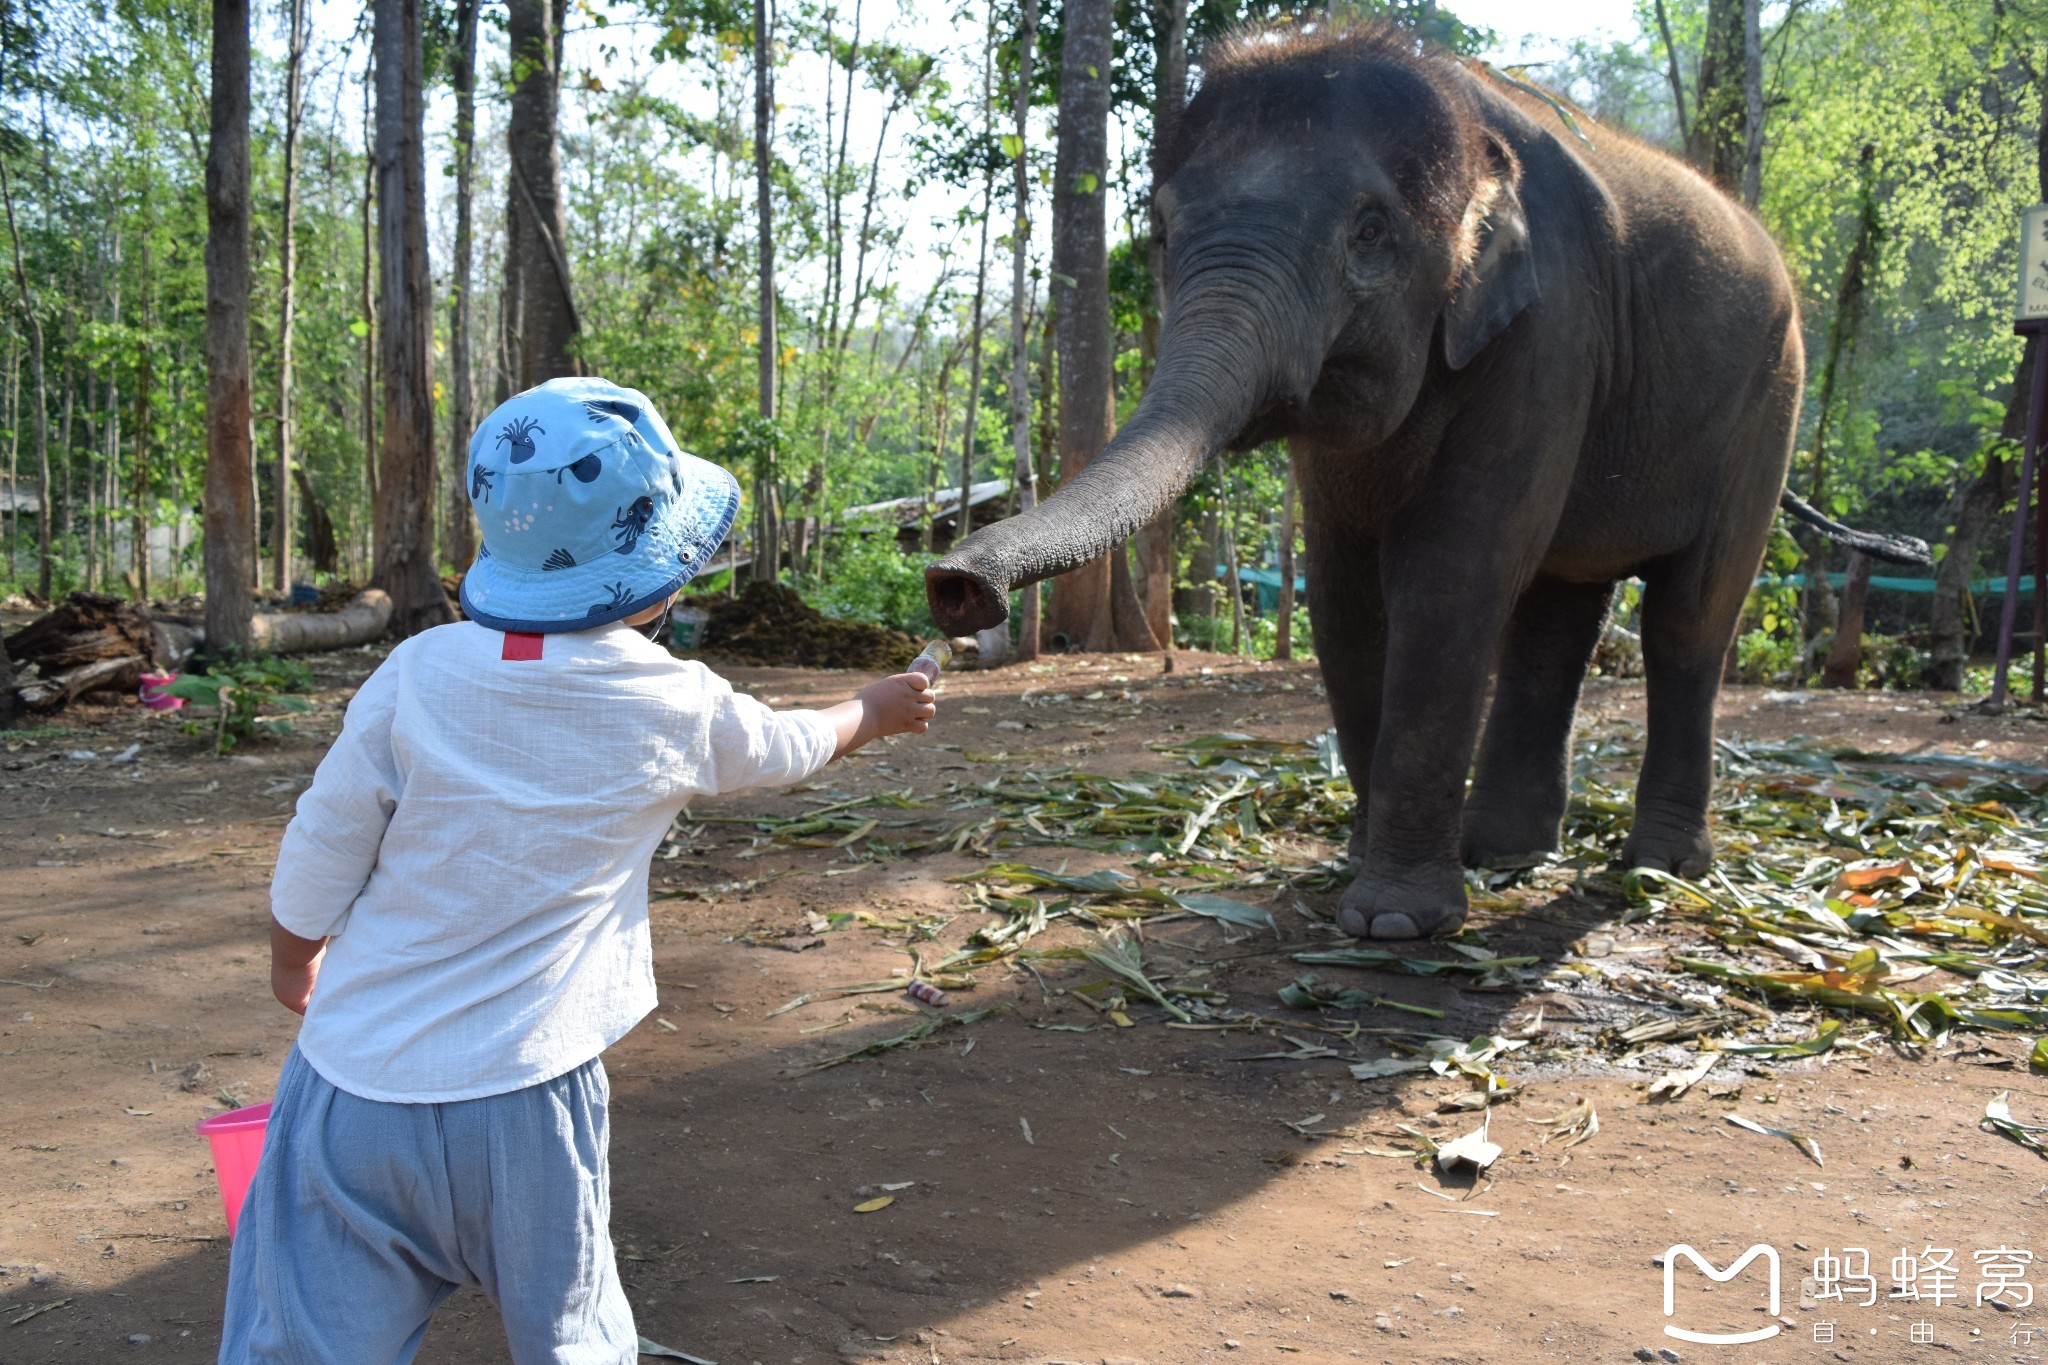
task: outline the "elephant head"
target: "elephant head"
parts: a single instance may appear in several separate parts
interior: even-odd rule
[[[1071,570],[1123,542],[1184,490],[1216,453],[1292,435],[1366,450],[1385,442],[1408,417],[1434,365],[1463,370],[1537,294],[1515,153],[1481,115],[1488,97],[1478,80],[1448,58],[1419,52],[1411,36],[1375,26],[1316,34],[1249,32],[1212,51],[1201,86],[1164,155],[1153,199],[1154,230],[1164,246],[1163,325],[1156,372],[1136,412],[1087,468],[1032,511],[985,528],[927,569],[927,592],[936,623],[956,635],[1004,621],[1009,588]]]

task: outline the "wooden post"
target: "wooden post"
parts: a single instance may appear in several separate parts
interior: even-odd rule
[[[1291,620],[1295,605],[1295,555],[1297,483],[1290,459],[1285,479],[1279,531],[1279,572],[1281,576],[1274,656],[1276,661],[1289,661],[1292,657]]]
[[[2029,406],[2010,547],[1992,691],[1988,706],[1994,713],[2003,709],[2007,698],[2012,646],[2017,617],[2022,558],[2037,459],[2042,442],[2044,421],[2048,421],[2048,319],[2030,319],[2015,324],[2015,331],[2028,338],[2028,343],[2035,351]],[[2048,115],[2044,115],[2044,126],[2048,126]]]
[[[1861,643],[1873,562],[1867,555],[1852,551],[1849,557],[1846,581],[1837,616],[1837,627],[1823,672],[1822,683],[1823,687],[1851,689],[1856,687],[1861,661]]]
[[[1018,61],[1014,107],[1015,154],[1013,167],[1012,282],[1011,309],[1011,408],[1014,504],[1019,514],[1030,511],[1037,504],[1037,481],[1030,440],[1031,410],[1027,325],[1027,252],[1029,236],[1029,180],[1027,144],[1034,48],[1038,19],[1038,0],[1023,0],[1017,41]],[[1035,660],[1039,655],[1042,600],[1040,583],[1034,582],[1022,588],[1016,656],[1019,661]]]

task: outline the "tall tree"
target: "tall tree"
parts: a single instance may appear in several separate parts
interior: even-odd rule
[[[980,411],[986,291],[989,263],[989,221],[993,211],[994,164],[991,160],[983,169],[976,283],[970,329],[970,372],[961,449],[960,492],[956,522],[956,537],[963,540],[972,530],[971,489]],[[985,22],[982,86],[984,132],[993,140],[995,116],[994,75],[995,22],[992,5]]]
[[[1186,98],[1187,31],[1188,23],[1187,0],[1154,0],[1155,70],[1152,116],[1153,132],[1149,166],[1153,187],[1159,185],[1163,156],[1175,134]],[[1172,646],[1172,597],[1175,561],[1174,530],[1180,510],[1171,504],[1135,537],[1138,572],[1147,630],[1163,648]],[[1152,239],[1148,251],[1148,265],[1152,283],[1152,305],[1141,336],[1142,362],[1148,383],[1156,350],[1163,302],[1160,286],[1164,266],[1162,245]]]
[[[29,341],[36,421],[38,476],[38,592],[46,602],[52,597],[52,553],[50,529],[50,487],[42,327],[24,265],[19,227],[16,218],[11,181],[7,176],[5,156],[0,154],[0,192],[4,192],[6,213],[12,243],[14,274]],[[18,491],[10,486],[10,497]]]
[[[363,326],[361,337],[361,431],[364,483],[373,507],[377,501],[379,478],[378,463],[377,378],[378,322],[376,294],[374,212],[376,193],[376,158],[369,153],[376,140],[373,106],[375,56],[374,43],[363,73],[363,137],[365,150],[360,208],[360,304]],[[374,544],[368,546],[366,558],[374,559]]]
[[[273,582],[277,592],[289,592],[293,570],[294,517],[292,495],[294,364],[296,313],[296,238],[299,209],[299,163],[301,154],[306,50],[310,41],[310,0],[289,0],[287,13],[288,35],[283,162],[283,201],[279,245],[280,281],[276,415],[276,461],[273,480]]]
[[[516,278],[517,382],[523,389],[576,371],[570,348],[581,328],[571,291],[559,146],[560,76],[566,0],[507,0],[507,29],[513,81],[508,128],[509,176],[506,252],[509,290]]]
[[[433,433],[431,282],[427,250],[425,187],[422,0],[375,0],[379,236],[383,437],[375,518],[376,559],[372,581],[392,596],[392,628],[403,637],[454,619],[435,567],[434,546],[436,448]]]
[[[1053,203],[1052,293],[1059,357],[1059,466],[1062,482],[1077,477],[1108,441],[1113,428],[1113,344],[1109,317],[1106,233],[1107,130],[1113,50],[1111,0],[1073,0],[1066,6]],[[1052,629],[1066,637],[1070,647],[1090,651],[1155,648],[1131,585],[1127,547],[1120,546],[1060,578],[1052,599]]]
[[[1765,111],[1760,0],[1742,0],[1744,151],[1739,180],[1741,200],[1753,212],[1760,204]]]
[[[1280,578],[1273,658],[1281,661],[1292,660],[1292,619],[1296,603],[1295,582],[1296,573],[1295,544],[1297,533],[1297,482],[1290,458],[1285,474],[1279,525],[1278,570]]]
[[[1936,584],[1930,615],[1930,658],[1925,680],[1930,688],[1953,691],[1962,690],[1975,616],[1969,590],[1985,543],[1995,528],[1996,519],[2017,480],[2007,455],[2023,438],[2035,366],[2048,362],[2048,349],[2039,333],[2027,336],[2011,383],[1998,441],[1986,450],[1983,469],[1958,490],[1949,510],[1951,529],[1943,556],[1936,565]],[[2048,201],[2048,61],[2031,70],[2038,103],[2035,154],[2038,195]]]
[[[1744,18],[1745,0],[1708,0],[1705,38],[1699,65],[1696,112],[1686,152],[1694,164],[1727,193],[1740,194],[1748,144]]]
[[[250,287],[249,222],[250,13],[248,0],[214,0],[212,7],[210,134],[206,165],[208,229],[206,249],[208,390],[206,408],[208,462],[204,484],[206,642],[212,651],[250,647],[255,544],[252,487],[252,403],[248,329]]]
[[[456,43],[451,58],[451,80],[456,98],[455,125],[456,219],[449,346],[451,363],[449,477],[443,536],[443,556],[459,569],[468,565],[475,556],[477,525],[468,493],[468,447],[475,423],[475,383],[472,354],[474,246],[473,203],[475,128],[475,80],[479,0],[456,0]]]
[[[1013,136],[1013,217],[1011,240],[1010,346],[1011,350],[1010,408],[1014,495],[1018,512],[1028,512],[1037,503],[1037,479],[1031,448],[1031,398],[1029,378],[1028,315],[1031,294],[1026,277],[1030,230],[1029,205],[1028,127],[1039,0],[1022,0],[1018,34]],[[1038,657],[1042,605],[1041,586],[1035,582],[1022,588],[1016,658],[1026,662]]]
[[[131,569],[134,600],[146,603],[150,593],[150,531],[155,498],[151,451],[154,351],[152,337],[155,311],[149,290],[151,254],[147,232],[143,234],[140,254],[144,289],[136,378],[134,434],[130,476],[131,524]]]
[[[768,0],[754,0],[754,135],[753,154],[756,188],[757,265],[757,425],[751,450],[755,488],[756,520],[754,576],[778,580],[781,553],[776,464],[777,376],[778,355],[774,233],[772,120],[774,95],[772,18]]]

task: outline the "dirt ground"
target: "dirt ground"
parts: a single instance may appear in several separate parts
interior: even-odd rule
[[[1504,1157],[1476,1184],[1376,1154],[1403,1124],[1445,1139],[1477,1125],[1473,1113],[1438,1113],[1460,1078],[1352,1079],[1345,1062],[1383,1053],[1368,1033],[1352,1047],[1273,1003],[1299,969],[1286,953],[1331,940],[1299,907],[1328,907],[1335,895],[1268,890],[1281,941],[1182,918],[1145,930],[1147,965],[1182,978],[1204,972],[1233,1002],[1300,1019],[1307,1056],[1275,1033],[1169,1027],[1159,1010],[1118,1028],[1062,990],[1085,974],[992,969],[948,1010],[1003,1008],[921,1045],[806,1074],[807,1063],[901,1032],[921,1008],[886,992],[777,1011],[786,1001],[834,985],[885,978],[910,966],[905,933],[871,925],[832,929],[813,947],[811,915],[868,910],[887,924],[940,916],[939,942],[957,946],[983,920],[954,879],[987,863],[954,852],[876,857],[762,841],[750,824],[704,823],[654,866],[659,1010],[605,1057],[614,1089],[614,1234],[640,1330],[655,1341],[722,1363],[1408,1361],[2038,1361],[2048,1354],[2048,1269],[2031,1267],[2027,1304],[1974,1302],[1977,1251],[2004,1247],[2048,1257],[2048,1163],[1977,1127],[1987,1099],[2010,1090],[2016,1115],[2048,1121],[2048,1081],[2028,1074],[2024,1041],[1959,1034],[1943,1051],[1839,1052],[1789,1063],[1730,1058],[1682,1100],[1651,1106],[1646,1084],[1670,1063],[1652,1054],[1559,1048],[1577,1058],[1505,1067],[1521,1093],[1491,1112]],[[213,1359],[229,1248],[206,1149],[191,1125],[224,1104],[265,1100],[297,1021],[270,1001],[266,887],[281,832],[371,651],[315,660],[322,688],[297,737],[223,760],[135,706],[73,708],[61,729],[0,736],[0,1362]],[[1170,735],[1232,730],[1308,738],[1329,724],[1313,668],[1200,656],[1064,658],[1031,670],[949,675],[935,732],[892,741],[823,772],[807,790],[698,806],[694,815],[804,812],[866,791],[930,792],[1059,762],[1107,774],[1163,769],[1173,761],[1145,746]],[[1729,690],[1721,728],[1732,737],[1831,736],[1872,750],[1916,748],[2038,761],[2048,725],[1965,714],[1941,698]],[[1636,1005],[1620,995],[1545,996],[1418,978],[1324,968],[1324,977],[1447,1012],[1432,1031],[1588,1038]],[[1567,896],[1475,920],[1495,950],[1552,963],[1659,954],[1672,926]],[[1717,1287],[1689,1271],[1679,1284],[1679,1316],[1666,1319],[1658,1257],[1686,1242],[1719,1266],[1767,1241],[1784,1258],[1780,1335],[1752,1346],[1692,1345],[1663,1327],[1745,1331],[1770,1325],[1757,1271]],[[491,1306],[461,1293],[440,1313],[420,1358],[434,1363],[504,1359]],[[1949,1248],[1961,1302],[1892,1302],[1886,1268],[1903,1251]],[[1867,1248],[1877,1302],[1801,1300],[1812,1260],[1827,1249]],[[770,702],[835,699],[855,675],[762,669],[728,671]],[[1641,720],[1641,686],[1589,684],[1582,724]],[[1075,870],[1122,864],[1116,855],[1039,846],[997,856]],[[954,828],[947,802],[890,812],[897,841]],[[1818,1141],[1824,1168],[1788,1143],[1722,1120],[1737,1108]],[[1539,1123],[1589,1099],[1598,1133],[1569,1148]],[[1368,1028],[1413,1028],[1416,1017],[1386,1008],[1350,1012]]]

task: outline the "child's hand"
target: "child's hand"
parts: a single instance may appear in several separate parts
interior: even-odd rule
[[[840,737],[835,759],[881,737],[905,733],[925,733],[936,711],[928,680],[921,674],[908,672],[887,677],[867,685],[850,700],[825,709],[822,713],[836,728]]]
[[[857,698],[871,714],[875,738],[902,733],[925,733],[937,710],[929,680],[920,672],[906,672],[878,680],[859,691]]]

